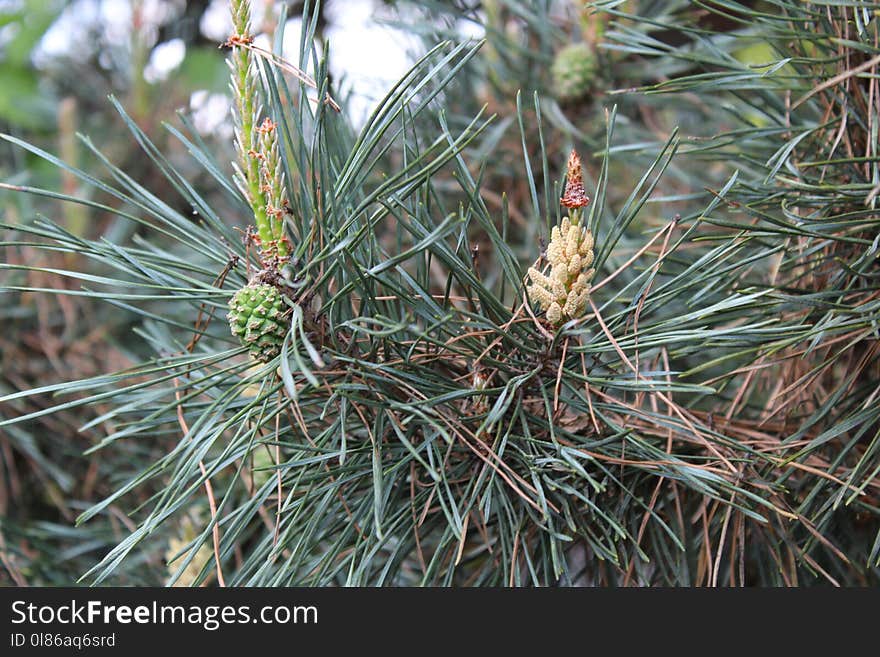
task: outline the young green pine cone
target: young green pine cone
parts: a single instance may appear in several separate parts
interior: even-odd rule
[[[590,290],[590,283],[595,272],[591,267],[593,260],[593,235],[577,223],[573,224],[569,218],[565,217],[560,225],[552,228],[551,239],[546,252],[551,268],[549,275],[545,275],[534,267],[529,268],[528,273],[533,285],[528,286],[529,297],[537,302],[546,313],[547,320],[555,326],[584,316]]]
[[[251,283],[235,293],[229,303],[230,311],[227,316],[233,334],[241,340],[242,344],[249,347],[250,356],[261,362],[268,362],[280,353],[282,345],[290,326],[290,314],[284,303],[281,293],[275,286],[263,283],[257,284]]]
[[[597,72],[597,64],[595,56],[590,47],[585,43],[575,43],[565,47],[556,54],[551,69],[554,95],[561,103],[570,102],[578,100],[586,96],[594,83]]]

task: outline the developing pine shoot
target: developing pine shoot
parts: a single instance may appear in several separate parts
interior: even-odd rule
[[[262,270],[231,298],[227,317],[232,332],[258,361],[267,362],[278,355],[290,325],[291,311],[284,304],[280,284],[279,267],[288,259],[289,243],[285,234],[284,214],[288,203],[282,164],[279,154],[277,125],[268,117],[257,127],[257,119],[261,106],[255,80],[253,56],[248,46],[252,40],[249,34],[250,16],[248,0],[232,0],[231,5],[235,33],[227,42],[233,49],[230,64],[232,71],[232,86],[236,110],[236,146],[238,150],[240,167],[238,174],[240,184],[251,205],[253,212]]]
[[[239,47],[240,44],[249,44],[252,40],[250,33],[250,3],[246,0],[231,0],[231,10],[234,32],[227,43],[233,47],[228,61],[231,71],[231,86],[235,110],[235,144],[238,155],[238,169],[236,173],[236,181],[251,206],[260,239],[267,243],[271,243],[272,235],[266,216],[266,200],[261,188],[260,160],[255,139],[257,120],[261,110],[256,83],[255,65],[252,54],[247,48]]]
[[[284,234],[284,217],[288,202],[283,169],[279,153],[277,124],[267,117],[258,128],[260,150],[258,156],[260,160],[260,189],[265,200],[265,213],[268,232],[271,236],[268,242],[263,240],[261,251],[265,255],[277,258],[282,261],[287,258],[289,251],[288,239]]]
[[[545,274],[535,267],[529,268],[528,273],[532,283],[528,288],[528,294],[546,313],[546,319],[555,327],[569,320],[581,318],[585,312],[590,291],[590,283],[596,271],[591,267],[594,259],[593,248],[594,242],[592,233],[581,225],[582,210],[589,202],[583,183],[580,159],[574,149],[569,156],[566,187],[559,204],[569,209],[570,215],[563,218],[560,225],[552,227],[550,242],[545,254],[551,268],[549,274]]]
[[[246,0],[231,0],[234,33],[226,42],[232,49],[229,63],[232,73],[231,85],[235,109],[235,145],[238,152],[237,182],[252,208],[263,261],[275,257],[285,259],[289,251],[284,229],[283,215],[286,195],[279,157],[276,124],[268,118],[258,125],[262,105],[256,83],[255,58],[249,46],[253,40],[250,34],[250,3]]]

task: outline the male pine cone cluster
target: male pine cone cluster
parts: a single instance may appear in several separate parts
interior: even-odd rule
[[[581,318],[585,313],[590,291],[590,283],[596,271],[591,267],[594,259],[592,233],[581,225],[582,209],[590,202],[584,188],[580,160],[576,152],[572,151],[569,158],[566,185],[560,204],[570,210],[570,217],[565,217],[559,226],[553,227],[549,244],[546,250],[546,256],[551,268],[549,274],[545,274],[535,267],[529,268],[528,274],[532,282],[527,288],[528,296],[545,311],[547,321],[556,327],[568,320]]]
[[[233,334],[239,338],[244,346],[248,346],[250,355],[258,361],[267,362],[279,354],[290,325],[290,314],[277,287],[264,283],[251,283],[236,292],[229,302],[230,311],[227,316]]]
[[[565,217],[560,226],[553,226],[550,243],[547,248],[547,258],[552,268],[547,276],[532,266],[528,272],[533,284],[528,287],[529,296],[540,304],[545,311],[547,320],[555,326],[569,320],[582,317],[585,313],[590,290],[590,283],[595,272],[590,266],[593,261],[593,235],[578,223],[572,223],[569,217]]]

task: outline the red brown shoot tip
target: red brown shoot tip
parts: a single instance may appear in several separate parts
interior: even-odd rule
[[[572,150],[568,160],[566,178],[566,182],[563,195],[560,200],[560,204],[567,208],[581,208],[587,206],[590,200],[585,191],[582,174],[582,166],[581,161],[576,151]]]
[[[254,39],[249,35],[237,35],[233,34],[228,37],[227,40],[220,44],[219,48],[247,47],[253,44]]]
[[[276,123],[272,121],[269,117],[265,117],[263,123],[255,129],[261,134],[266,134],[271,132],[276,129],[277,125]]]

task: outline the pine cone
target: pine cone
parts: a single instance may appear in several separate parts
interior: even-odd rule
[[[285,305],[280,292],[275,286],[263,283],[257,284],[251,283],[235,293],[229,303],[230,311],[227,316],[233,334],[241,340],[242,344],[249,347],[250,355],[255,359],[262,362],[268,362],[280,353],[282,344],[290,327],[290,315]]]
[[[571,102],[579,100],[586,96],[593,85],[597,72],[597,62],[591,48],[585,43],[575,43],[565,47],[556,54],[551,70],[555,97],[561,102]]]

